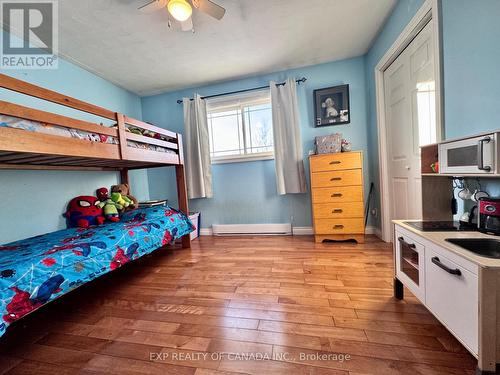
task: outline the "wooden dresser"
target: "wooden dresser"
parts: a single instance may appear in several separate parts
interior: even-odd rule
[[[341,153],[314,155],[310,157],[312,208],[314,233],[316,242],[321,242],[326,239],[337,240],[355,239],[359,243],[364,243],[363,167],[362,152]]]

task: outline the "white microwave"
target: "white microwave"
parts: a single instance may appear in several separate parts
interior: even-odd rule
[[[499,133],[491,133],[473,137],[441,143],[438,150],[439,158],[439,167],[440,173],[461,175],[462,174],[498,174],[498,152],[500,149],[497,147],[499,138]]]

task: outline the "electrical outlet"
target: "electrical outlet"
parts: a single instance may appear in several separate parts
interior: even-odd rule
[[[371,211],[371,215],[376,218],[378,217],[378,212],[377,208],[372,208]]]

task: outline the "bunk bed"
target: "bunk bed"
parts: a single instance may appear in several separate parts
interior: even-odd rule
[[[93,118],[102,119],[107,125],[40,110],[0,100],[0,169],[35,170],[118,171],[122,183],[130,183],[128,174],[129,170],[170,166],[175,166],[179,211],[168,206],[134,210],[126,213],[120,222],[86,229],[71,228],[7,244],[0,243],[0,337],[9,325],[40,307],[85,283],[176,240],[181,239],[183,249],[190,247],[189,234],[194,228],[186,215],[189,211],[185,179],[182,138],[179,134],[26,82],[0,73],[0,88],[65,107],[72,113],[82,113]]]

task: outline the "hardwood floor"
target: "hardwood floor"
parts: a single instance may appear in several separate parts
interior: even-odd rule
[[[13,325],[0,342],[0,374],[70,374],[81,373],[221,375],[238,373],[255,374],[473,374],[477,362],[420,303],[406,291],[404,302],[392,298],[392,251],[390,246],[368,236],[365,244],[339,243],[315,244],[311,236],[295,237],[203,237],[193,242],[191,249],[160,250],[77,290]]]

